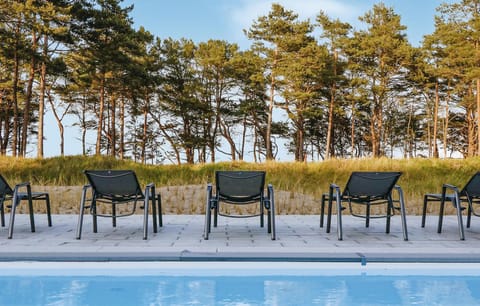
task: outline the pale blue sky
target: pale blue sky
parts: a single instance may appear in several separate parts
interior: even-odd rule
[[[154,35],[162,39],[170,37],[175,39],[184,38],[191,39],[196,42],[204,42],[210,39],[220,39],[239,44],[242,49],[248,48],[250,44],[243,33],[243,29],[248,29],[257,17],[267,15],[273,3],[279,3],[287,9],[294,11],[303,20],[308,18],[314,23],[317,14],[321,10],[325,11],[329,16],[349,23],[357,29],[361,27],[358,17],[363,15],[372,8],[375,3],[383,2],[401,16],[402,23],[407,27],[407,37],[413,45],[418,46],[424,35],[433,32],[435,9],[443,2],[460,2],[453,0],[387,0],[383,1],[367,0],[281,0],[277,1],[257,0],[124,0],[123,7],[134,3],[134,9],[131,14],[136,28],[143,26]],[[51,112],[47,112],[47,123],[45,131],[47,139],[45,143],[45,157],[59,155],[59,133]],[[81,154],[80,132],[78,127],[70,126],[73,121],[66,119],[65,142],[65,151],[66,155]],[[92,136],[91,145],[96,140]],[[32,156],[36,156],[36,152],[31,152]]]
[[[206,41],[210,39],[219,39],[238,44],[243,48],[248,48],[249,44],[243,33],[243,29],[248,29],[257,17],[268,14],[272,3],[277,3],[298,14],[301,19],[310,19],[313,23],[320,9],[324,11],[331,17],[338,18],[342,21],[349,23],[357,29],[361,27],[358,17],[363,15],[372,8],[374,4],[382,2],[389,7],[393,7],[394,11],[402,17],[402,23],[408,27],[407,34],[410,42],[414,45],[418,46],[424,35],[432,32],[434,28],[434,18],[436,7],[445,2],[456,2],[452,0],[388,0],[383,1],[373,0],[280,0],[276,1],[258,0],[124,0],[124,6],[134,4],[132,15],[136,27],[143,26],[155,35],[161,38],[189,38],[197,42]]]

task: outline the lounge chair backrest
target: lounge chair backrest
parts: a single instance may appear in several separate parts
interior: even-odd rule
[[[392,190],[399,178],[402,173],[400,172],[352,172],[350,177],[344,190],[344,194],[353,197],[385,198],[390,194]]]
[[[143,197],[143,194],[135,172],[131,170],[85,170],[84,172],[97,197],[116,198],[128,198]]]
[[[2,175],[0,175],[0,196],[8,195],[12,195],[13,194],[13,190],[9,185],[8,183]]]
[[[266,172],[262,171],[216,171],[216,188],[220,198],[227,201],[238,203],[246,203],[257,200],[262,196],[264,188]]]
[[[462,188],[461,194],[467,195],[471,197],[480,197],[480,172],[478,172],[472,176],[463,189]]]

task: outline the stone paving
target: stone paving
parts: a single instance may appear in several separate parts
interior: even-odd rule
[[[369,228],[364,227],[364,219],[343,216],[344,240],[338,241],[336,231],[336,223],[334,218],[331,233],[326,233],[324,228],[320,228],[318,215],[278,215],[276,219],[277,231],[277,239],[273,241],[265,228],[260,228],[258,218],[236,219],[219,217],[219,224],[217,228],[212,228],[209,241],[202,238],[204,222],[204,215],[164,215],[164,225],[157,233],[153,233],[150,219],[149,240],[142,240],[143,216],[137,215],[118,219],[116,228],[111,227],[111,219],[99,218],[98,233],[93,233],[90,215],[85,216],[81,241],[75,238],[77,215],[53,215],[53,227],[48,227],[45,215],[35,215],[36,233],[31,233],[27,215],[19,214],[16,218],[13,239],[7,239],[7,227],[0,228],[0,261],[203,261],[314,261],[373,262],[480,262],[480,218],[473,217],[471,228],[465,229],[466,241],[459,240],[457,222],[455,216],[445,216],[442,234],[437,234],[436,229],[438,217],[432,215],[427,217],[427,224],[425,228],[420,227],[420,216],[407,216],[409,240],[404,242],[402,235],[400,217],[396,216],[392,218],[391,234],[385,234],[385,219],[372,219]]]

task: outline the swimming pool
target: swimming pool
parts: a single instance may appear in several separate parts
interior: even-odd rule
[[[125,262],[75,263],[1,262],[0,267],[0,305],[227,305],[480,305],[480,264],[369,264],[365,266],[355,263],[218,262]]]

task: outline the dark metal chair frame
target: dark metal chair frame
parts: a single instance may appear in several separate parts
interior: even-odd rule
[[[460,240],[465,240],[464,226],[463,224],[462,211],[467,208],[467,228],[470,228],[472,215],[480,217],[480,213],[475,211],[474,204],[480,204],[480,172],[476,172],[460,191],[457,186],[450,184],[443,184],[441,194],[429,193],[424,195],[424,199],[422,215],[422,220],[421,227],[425,228],[427,206],[429,202],[439,202],[440,204],[439,216],[437,228],[437,233],[441,233],[442,229],[445,204],[445,201],[450,201],[455,209],[456,213]],[[463,207],[461,204],[462,199],[468,203],[467,207]]]
[[[390,233],[390,220],[396,210],[400,211],[401,217],[403,237],[406,242],[408,239],[408,235],[406,219],[406,213],[403,192],[400,186],[396,184],[402,172],[352,172],[352,173],[342,193],[340,187],[335,184],[330,184],[329,193],[322,196],[320,224],[323,228],[323,216],[325,208],[325,202],[328,202],[327,225],[327,233],[330,232],[332,209],[332,202],[336,200],[337,206],[337,232],[338,240],[343,240],[342,217],[342,211],[347,208],[341,204],[347,201],[351,216],[360,217],[365,219],[365,226],[369,227],[370,219],[377,218],[386,218],[386,233]],[[370,215],[371,207],[375,205],[387,205],[386,215]],[[352,204],[356,204],[365,205],[365,215],[353,213]],[[394,200],[392,194],[392,190],[396,190],[398,194],[398,199]],[[395,203],[400,204],[395,207]]]
[[[31,232],[35,232],[35,226],[33,206],[33,200],[45,201],[47,212],[48,226],[51,227],[52,223],[49,194],[46,192],[32,192],[30,182],[25,182],[17,184],[12,189],[4,177],[0,174],[0,218],[1,226],[5,227],[5,201],[11,201],[10,210],[10,218],[8,230],[8,238],[12,240],[16,209],[23,199],[28,201]],[[25,191],[20,191],[21,189],[25,189]]]
[[[76,235],[76,239],[81,239],[84,212],[88,208],[93,218],[93,232],[97,234],[97,217],[107,217],[112,218],[112,226],[116,228],[116,218],[130,216],[135,213],[138,202],[144,202],[140,208],[144,208],[143,237],[145,241],[148,237],[148,223],[149,205],[152,205],[153,232],[158,233],[157,215],[158,210],[158,225],[163,226],[161,202],[160,194],[155,194],[155,186],[152,182],[145,187],[145,192],[143,193],[136,175],[134,171],[130,170],[85,170],[84,172],[89,183],[83,187],[78,221]],[[97,212],[97,204],[104,204],[111,205],[111,214],[101,214]],[[117,205],[126,204],[132,204],[132,208],[129,212],[118,215],[116,209]],[[87,199],[87,192],[91,190],[91,199]],[[86,205],[86,201],[90,201],[90,205]]]
[[[266,173],[263,171],[216,171],[215,176],[215,194],[213,194],[213,188],[211,183],[207,184],[207,192],[204,233],[204,239],[208,241],[211,230],[211,221],[212,209],[214,217],[214,227],[217,227],[218,215],[226,217],[239,218],[260,217],[260,226],[264,228],[264,210],[267,209],[267,218],[268,222],[267,229],[270,234],[272,240],[276,240],[275,219],[275,214],[274,193],[272,185],[268,184],[266,197],[264,193],[265,179]],[[234,215],[224,214],[220,212],[220,202],[231,204],[241,205],[259,203],[259,214],[249,215]]]

